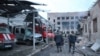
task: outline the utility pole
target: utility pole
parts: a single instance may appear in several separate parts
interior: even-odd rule
[[[7,26],[9,30],[9,21],[10,17],[9,19],[9,14],[7,14],[8,19],[7,22]]]
[[[35,14],[33,10],[32,14],[33,12],[33,50],[37,49],[35,47],[35,36],[34,38],[35,34]]]

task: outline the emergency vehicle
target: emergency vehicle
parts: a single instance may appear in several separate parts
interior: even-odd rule
[[[45,40],[46,37],[50,38],[54,38],[55,34],[53,33],[51,29],[46,29],[46,25],[42,25],[42,26],[39,25],[35,25],[36,34],[37,33],[43,34],[42,35],[42,36]],[[32,24],[31,24],[27,27],[32,27]]]
[[[16,40],[15,35],[12,33],[10,31],[5,23],[1,23],[0,26],[0,49],[7,48],[13,48],[14,43],[15,45]]]
[[[27,27],[25,28],[24,26],[24,28],[20,26],[16,26],[15,29],[16,29],[15,33],[16,35],[17,43],[25,43],[27,45],[32,45],[33,43],[33,36],[35,39],[35,43],[40,43],[42,40],[42,35],[39,33],[35,33],[35,35],[33,35],[33,31],[32,28]],[[23,30],[22,31],[22,29],[23,29]],[[16,32],[17,31],[19,32]]]
[[[52,40],[53,39],[55,35],[50,29],[46,29],[46,26],[44,25],[40,26],[39,24],[37,25],[35,25],[35,32],[41,34],[42,36],[43,41],[46,42],[46,38],[49,38],[47,39]],[[32,28],[33,24],[29,24],[28,27]]]

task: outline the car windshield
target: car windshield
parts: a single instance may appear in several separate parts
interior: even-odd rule
[[[25,35],[28,36],[33,36],[33,32],[32,29],[26,29],[25,33],[26,31]],[[43,36],[41,34],[37,33],[35,33],[34,37],[37,38]]]
[[[0,27],[0,33],[10,33],[10,32],[8,28]]]

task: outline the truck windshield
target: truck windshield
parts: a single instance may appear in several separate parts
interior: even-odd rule
[[[0,33],[10,33],[10,32],[8,28],[0,27]]]
[[[25,29],[25,35],[28,36],[32,35],[32,30],[31,29],[27,29],[26,31]]]

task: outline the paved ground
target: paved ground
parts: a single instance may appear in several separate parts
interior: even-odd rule
[[[32,56],[81,56],[83,55],[81,55],[77,53],[76,53],[73,55],[73,54],[68,52],[68,44],[65,44],[63,47],[63,51],[59,53],[57,53],[55,44],[54,46],[50,46],[47,48],[39,52]]]
[[[63,47],[63,51],[59,53],[57,53],[55,44],[54,46],[50,46],[47,48],[39,52],[32,56],[83,56],[83,55],[76,52],[73,54],[68,52],[68,44],[66,43]],[[77,46],[82,46],[86,41],[83,37],[79,37],[77,38],[82,40],[81,41],[80,43],[76,43]],[[65,38],[66,41],[64,42],[67,42],[67,38]]]
[[[32,52],[33,52],[33,46],[29,46],[21,44],[22,45],[16,45],[11,51],[10,49],[0,50],[0,56],[25,56]],[[36,49],[38,49],[42,47],[42,44],[38,44],[40,45],[36,45]]]
[[[30,46],[22,45],[18,45],[12,50],[5,50],[1,51],[0,49],[0,56],[26,56],[32,54],[30,53],[34,53],[32,49],[34,47]],[[73,56],[71,52],[70,54],[68,51],[68,44],[66,43],[63,47],[63,51],[61,53],[57,53],[56,48],[56,46],[55,45],[51,46],[48,47],[48,48],[41,50],[37,53],[34,55],[32,56]],[[82,46],[83,45],[85,40],[84,40],[79,43],[75,45]],[[74,56],[83,56],[81,54],[77,53],[75,53]],[[37,49],[36,50],[42,47],[45,47],[40,45],[35,47],[37,47]],[[65,40],[68,40],[66,38],[65,38]],[[64,41],[66,42],[68,41],[66,41]],[[80,38],[81,38],[81,37],[80,36]]]

